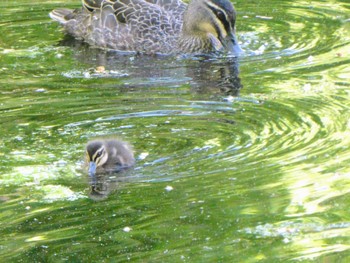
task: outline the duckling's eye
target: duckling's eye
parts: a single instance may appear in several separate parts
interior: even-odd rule
[[[99,158],[100,160],[101,155],[102,157],[103,151],[100,151],[96,152],[96,153],[94,157],[94,161],[96,162]]]
[[[98,152],[96,155],[96,159],[101,157],[102,155],[102,151]]]

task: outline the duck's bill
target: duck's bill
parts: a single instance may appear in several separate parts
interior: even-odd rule
[[[242,53],[243,51],[238,43],[238,42],[235,35],[228,35],[227,37],[223,39],[222,44],[225,50],[230,54],[234,55],[238,55]]]
[[[96,172],[96,163],[94,162],[90,162],[89,165],[88,173],[90,176],[94,176]]]

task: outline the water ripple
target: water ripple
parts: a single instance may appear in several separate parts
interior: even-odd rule
[[[1,48],[0,134],[1,223],[1,260],[23,261],[101,261],[108,255],[111,261],[140,260],[148,261],[229,262],[234,258],[238,261],[261,261],[315,260],[329,262],[345,260],[348,255],[349,222],[348,217],[350,180],[349,155],[350,135],[349,4],[344,1],[311,1],[237,2],[237,34],[245,52],[240,58],[184,57],[151,57],[100,51],[75,41],[65,39],[57,24],[50,22],[47,13],[59,3],[77,7],[79,3],[24,0],[20,3],[3,1],[0,22]],[[125,174],[101,175],[101,186],[105,187],[105,196],[94,194],[83,166],[84,147],[89,139],[102,136],[121,137],[135,146],[136,166]]]

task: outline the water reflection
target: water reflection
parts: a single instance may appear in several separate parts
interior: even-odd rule
[[[133,178],[131,175],[133,168],[127,169],[119,169],[118,171],[114,171],[101,173],[89,174],[88,176],[85,168],[82,172],[88,177],[89,190],[90,190],[88,195],[92,200],[99,201],[106,199],[108,196],[118,190],[122,186],[126,184],[124,183],[130,182]]]
[[[99,174],[101,175],[97,175],[89,176],[89,180],[90,188],[89,197],[93,200],[97,201],[102,200],[108,197],[108,195],[115,191],[116,191],[119,186],[120,178],[121,174],[117,174],[113,175],[109,174]]]
[[[91,48],[91,46],[67,36],[59,45],[68,46],[73,50],[75,59],[80,62],[95,67],[97,65],[105,67],[108,71],[107,74],[98,74],[99,72],[94,71],[94,77],[112,77],[123,78],[125,85],[130,87],[141,86],[178,85],[190,83],[192,92],[199,93],[215,93],[233,96],[238,96],[243,86],[239,77],[239,65],[237,57],[220,58],[207,56],[198,56],[190,58],[186,57],[160,56],[147,56],[126,52],[122,53]],[[74,75],[74,77],[86,77],[86,71]]]

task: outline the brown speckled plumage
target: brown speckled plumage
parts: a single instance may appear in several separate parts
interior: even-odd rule
[[[69,34],[94,46],[101,48],[123,51],[133,51],[147,54],[202,53],[221,51],[232,52],[233,46],[238,46],[235,36],[235,11],[229,0],[194,0],[188,5],[180,0],[83,0],[83,7],[77,10],[65,9],[55,9],[50,14],[51,18],[61,23]]]

